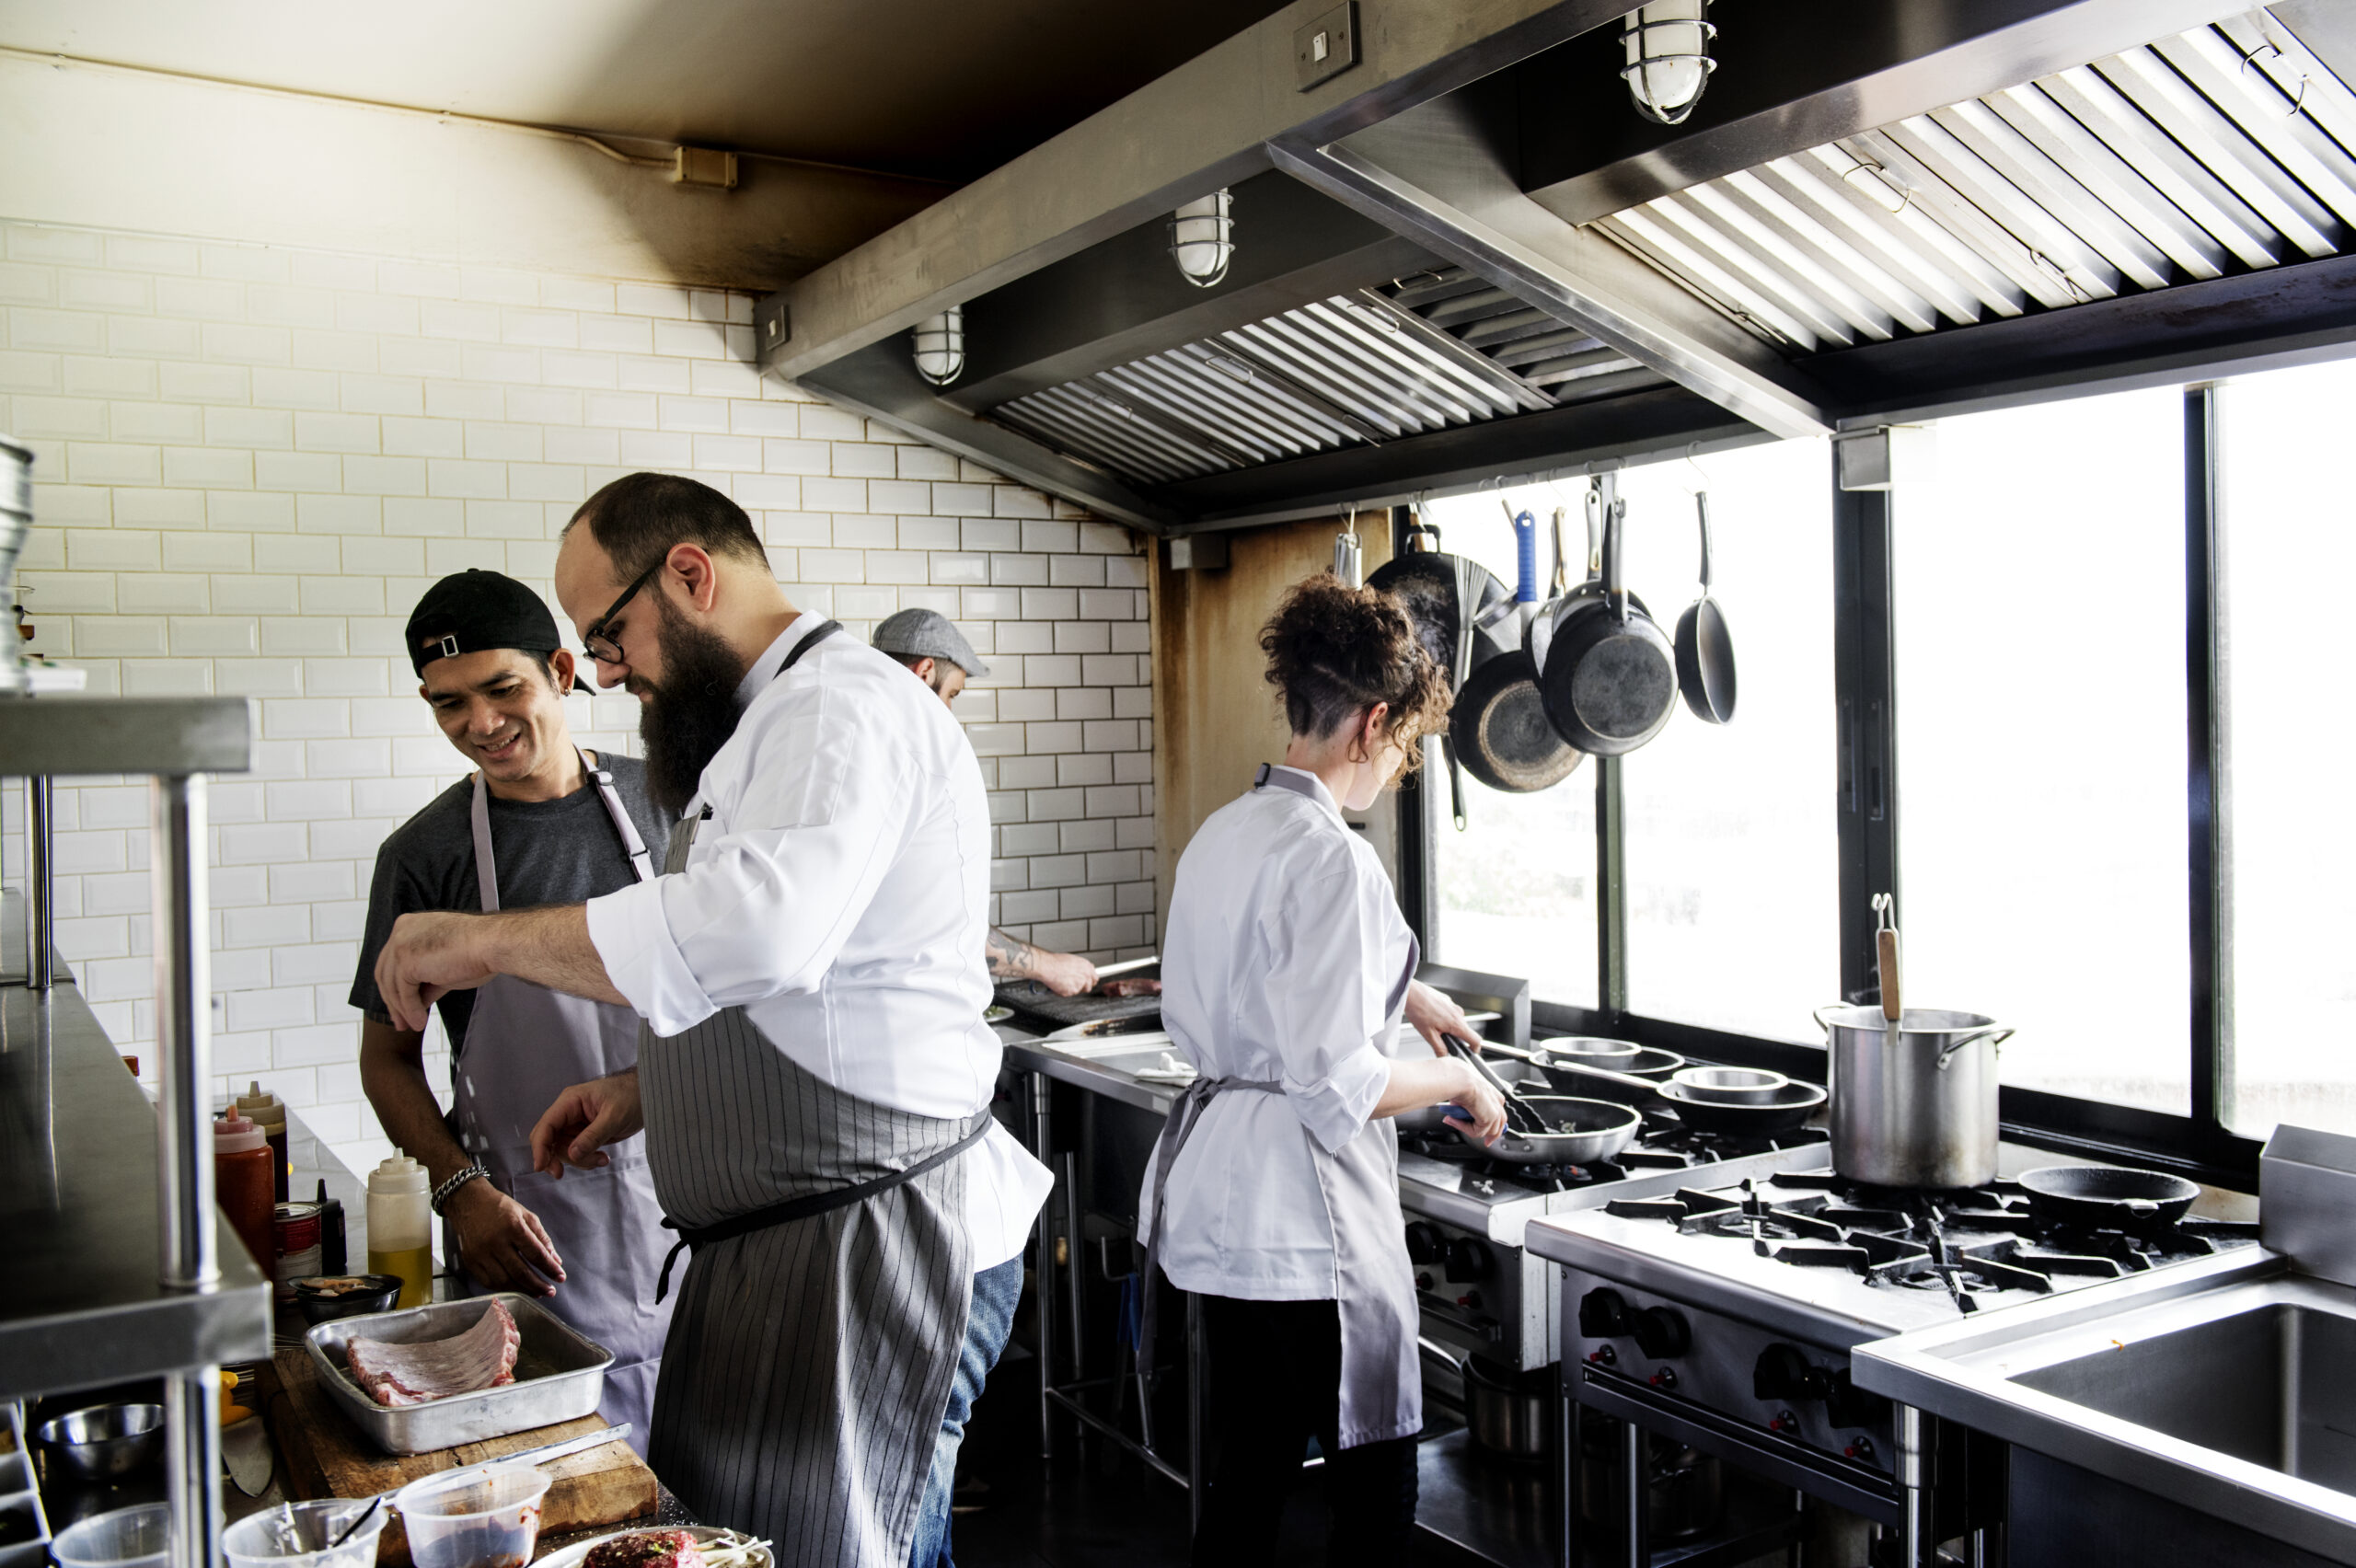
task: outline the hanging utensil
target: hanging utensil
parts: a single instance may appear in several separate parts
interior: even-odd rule
[[[1737,692],[1736,667],[1729,632],[1722,611],[1711,594],[1713,577],[1711,536],[1705,492],[1695,492],[1695,502],[1701,539],[1700,597],[1681,614],[1675,635],[1676,664],[1680,690],[1694,716],[1715,724],[1726,724],[1734,715]]]
[[[1903,1020],[1900,940],[1894,922],[1894,894],[1886,892],[1873,895],[1870,905],[1877,917],[1877,971],[1883,1017],[1894,1029]]]
[[[1519,643],[1520,628],[1514,621],[1515,600],[1504,582],[1476,562],[1442,551],[1438,527],[1418,519],[1410,529],[1405,552],[1384,563],[1367,578],[1367,585],[1393,594],[1415,624],[1419,640],[1449,678],[1451,692],[1461,687],[1463,674]]]
[[[1575,769],[1582,755],[1564,743],[1547,720],[1534,666],[1527,651],[1525,647],[1506,651],[1470,673],[1458,693],[1449,717],[1449,752],[1482,784],[1503,792],[1531,793],[1558,782]],[[1525,575],[1517,594],[1517,603],[1535,601],[1535,558],[1524,551],[1519,565]],[[1564,575],[1559,511],[1555,522],[1555,586],[1559,594]],[[1540,606],[1531,628],[1553,606]]]
[[[1553,595],[1531,618],[1524,633],[1523,645],[1542,680],[1548,652],[1556,628],[1576,603],[1600,596],[1601,590],[1601,548],[1604,530],[1600,491],[1592,482],[1582,495],[1587,536],[1583,582],[1574,590],[1567,586],[1562,530],[1565,509],[1557,509],[1553,519],[1556,562]]]
[[[1600,596],[1576,602],[1555,627],[1539,682],[1548,718],[1565,741],[1584,753],[1607,756],[1623,755],[1648,743],[1667,724],[1677,701],[1675,654],[1670,640],[1621,579],[1625,502],[1615,498],[1605,508]]]

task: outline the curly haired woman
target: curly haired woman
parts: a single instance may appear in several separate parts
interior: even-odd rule
[[[1164,1024],[1200,1076],[1172,1113],[1149,1169],[1141,1205],[1149,1253],[1179,1289],[1202,1295],[1212,1381],[1208,1432],[1218,1450],[1193,1554],[1195,1564],[1269,1562],[1284,1500],[1313,1435],[1324,1456],[1330,1561],[1369,1564],[1404,1561],[1416,1503],[1415,1438],[1422,1426],[1415,1292],[1397,1193],[1397,1113],[1448,1103],[1486,1141],[1504,1127],[1497,1093],[1440,1042],[1472,1031],[1451,1002],[1413,978],[1420,954],[1379,859],[1341,814],[1370,806],[1446,722],[1448,686],[1396,599],[1322,574],[1289,591],[1259,639],[1292,732],[1282,767],[1263,766],[1250,791],[1208,817],[1180,859],[1163,949]],[[1399,1050],[1403,1018],[1428,1041],[1431,1052]]]

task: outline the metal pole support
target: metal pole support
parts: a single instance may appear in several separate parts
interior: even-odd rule
[[[1201,1296],[1190,1291],[1185,1294],[1186,1310],[1185,1343],[1189,1431],[1187,1476],[1191,1539],[1199,1539],[1201,1519],[1207,1491],[1207,1443],[1205,1424],[1208,1414],[1208,1355],[1204,1329]]]
[[[1936,1568],[1936,1546],[1930,1516],[1930,1499],[1927,1493],[1923,1416],[1918,1409],[1901,1404],[1895,1406],[1895,1433],[1898,1450],[1895,1474],[1900,1489],[1902,1512],[1901,1562],[1908,1568]]]
[[[1034,1341],[1040,1388],[1040,1453],[1042,1459],[1053,1459],[1053,1365],[1056,1208],[1052,1194],[1042,1205],[1037,1221],[1037,1262],[1034,1279]],[[1051,1173],[1054,1169],[1050,1138],[1051,1082],[1045,1073],[1030,1073],[1033,1154]]]
[[[53,819],[52,780],[42,776],[26,778],[28,869],[26,928],[28,985],[36,991],[50,990],[54,981]]]
[[[152,780],[150,847],[159,1105],[160,1280],[167,1289],[206,1293],[218,1287],[215,1199],[209,1120],[211,1093],[206,878],[206,789],[203,775],[159,776]],[[224,1517],[221,1501],[216,1367],[202,1366],[177,1371],[165,1379],[167,1484],[174,1525],[168,1560],[170,1568],[214,1568]]]
[[[1649,1478],[1649,1447],[1646,1430],[1632,1420],[1623,1424],[1623,1541],[1625,1568],[1650,1568],[1651,1556],[1648,1539]]]

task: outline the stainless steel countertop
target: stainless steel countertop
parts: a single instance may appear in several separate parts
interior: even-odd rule
[[[1157,1115],[1166,1115],[1183,1090],[1179,1086],[1147,1083],[1129,1075],[1068,1054],[1018,1026],[1001,1022],[993,1026],[1005,1045],[1008,1063],[1019,1071],[1041,1074]]]
[[[206,1294],[166,1292],[160,1286],[156,1113],[74,985],[62,982],[43,996],[19,983],[0,986],[0,1235],[8,1239],[9,1286],[0,1293],[0,1401],[196,1366],[256,1359],[271,1353],[270,1289],[225,1221],[216,1221],[223,1284]],[[0,944],[22,951],[12,895]]]

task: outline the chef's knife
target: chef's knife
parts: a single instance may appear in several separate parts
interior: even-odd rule
[[[469,1468],[487,1469],[494,1466],[523,1465],[537,1466],[627,1438],[632,1429],[632,1424],[623,1423],[570,1439],[520,1451],[495,1458]],[[388,1500],[400,1489],[393,1487],[376,1495]]]

